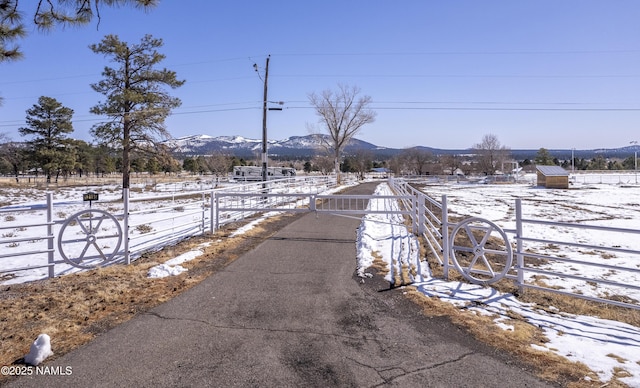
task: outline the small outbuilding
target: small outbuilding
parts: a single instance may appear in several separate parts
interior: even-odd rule
[[[546,187],[544,188],[565,189],[569,189],[569,172],[561,167],[557,166],[536,166],[537,170],[537,185]]]

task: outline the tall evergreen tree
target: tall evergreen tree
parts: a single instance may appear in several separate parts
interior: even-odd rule
[[[51,183],[51,176],[54,171],[57,175],[63,168],[67,168],[70,162],[70,139],[65,135],[74,131],[71,121],[74,111],[64,106],[54,98],[42,96],[34,106],[27,110],[26,122],[28,126],[19,128],[19,133],[23,136],[34,136],[31,140],[26,142],[29,148],[31,158],[35,165],[42,169],[46,177],[47,183]]]
[[[9,173],[13,174],[17,183],[19,183],[19,174],[25,169],[26,165],[25,157],[26,153],[24,144],[17,142],[10,141],[5,143],[0,144],[0,157],[9,170],[4,173]]]
[[[159,140],[168,138],[169,134],[163,123],[172,110],[182,104],[178,98],[171,97],[162,87],[176,88],[183,85],[185,81],[177,79],[175,72],[155,67],[166,57],[156,50],[162,46],[162,40],[146,35],[139,44],[131,45],[121,41],[114,35],[107,35],[101,43],[89,46],[95,53],[104,55],[117,65],[117,68],[105,67],[102,74],[104,78],[100,82],[91,85],[94,90],[104,95],[106,100],[91,108],[91,113],[108,116],[109,120],[94,126],[91,131],[96,138],[122,151],[123,188],[129,188],[131,167],[130,155],[133,150],[139,147],[148,147]]]
[[[74,171],[81,179],[91,168],[94,157],[95,159],[96,151],[89,143],[82,140],[73,140],[72,145],[75,151],[76,155],[73,168]]]
[[[607,162],[603,155],[600,154],[596,156],[596,157],[592,159],[588,166],[589,171],[590,170],[605,170],[607,165]]]
[[[543,165],[541,166],[547,165],[551,166],[555,164],[554,160],[549,152],[546,148],[540,148],[537,153],[535,159],[535,164],[538,165]]]

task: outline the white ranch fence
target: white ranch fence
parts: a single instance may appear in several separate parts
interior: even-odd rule
[[[220,226],[258,213],[272,211],[307,211],[352,214],[361,214],[371,196],[326,195],[322,194],[336,185],[331,177],[298,178],[243,184],[208,190],[185,190],[185,186],[172,193],[129,197],[130,193],[124,192],[124,199],[76,204],[75,213],[68,216],[69,202],[55,204],[51,193],[44,204],[0,208],[0,282],[19,281],[20,273],[37,271],[35,277],[48,277],[115,262],[129,262],[145,253],[160,249],[188,237],[213,231]],[[445,278],[455,269],[470,282],[488,285],[501,281],[511,281],[523,292],[527,289],[537,289],[640,310],[640,230],[526,218],[522,216],[522,207],[535,205],[514,198],[516,229],[502,229],[491,220],[476,217],[460,218],[449,213],[446,194],[436,200],[412,186],[408,180],[390,178],[389,183],[395,194],[385,199],[402,203],[401,214],[410,218],[413,232],[421,237],[427,249],[427,257],[434,258],[443,268]],[[600,234],[610,236],[598,242],[574,240],[566,230],[596,230]],[[585,288],[567,289],[556,285],[563,281],[581,282],[589,286],[592,292],[584,292]],[[553,238],[539,238],[541,228],[552,231]],[[558,269],[557,263],[570,265],[571,271]],[[387,207],[367,211],[386,212]],[[631,242],[623,247],[620,241]]]
[[[414,225],[418,225],[416,232],[423,238],[430,257],[434,257],[443,268],[445,279],[449,277],[449,271],[455,269],[468,281],[479,284],[488,285],[504,280],[513,281],[521,293],[531,288],[633,309],[640,309],[640,229],[599,226],[576,222],[555,222],[547,220],[523,218],[522,207],[536,205],[521,199],[514,199],[516,229],[503,229],[490,220],[477,217],[455,218],[448,210],[447,196],[443,195],[439,200],[433,199],[404,180],[390,179],[390,185],[396,193],[415,197],[417,202]],[[575,240],[569,230],[596,230],[602,237],[598,242]],[[541,227],[545,229],[554,238],[539,238]],[[562,287],[563,283],[582,283],[588,287]],[[622,247],[621,241],[631,243],[631,247]]]
[[[305,195],[316,195],[336,187],[335,177],[327,176],[301,177],[254,183],[238,183],[214,189],[201,190],[201,185],[180,185],[155,191],[155,195],[134,193],[126,189],[105,200],[106,194],[96,201],[62,201],[54,202],[52,193],[47,193],[45,203],[6,206],[0,210],[0,272],[0,282],[11,283],[55,276],[114,263],[128,263],[146,253],[155,251],[189,237],[211,232],[222,225],[241,220],[263,210],[259,209],[238,211],[234,209],[216,211],[217,195],[224,193],[223,202],[229,200],[229,196],[269,193],[273,195],[295,192]],[[270,206],[279,205],[271,202]]]

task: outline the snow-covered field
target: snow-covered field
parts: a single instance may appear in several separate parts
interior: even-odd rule
[[[62,255],[86,267],[105,264],[104,257],[110,258],[109,263],[123,261],[124,238],[118,239],[122,234],[122,217],[124,213],[121,189],[116,186],[105,185],[59,189],[49,193],[53,196],[52,233],[58,243],[54,244],[55,277],[83,270],[64,262]],[[211,222],[208,199],[201,199],[202,193],[212,190],[212,182],[189,182],[131,186],[129,214],[129,251],[134,259],[144,252],[152,251],[208,229]],[[27,188],[1,188],[0,193],[4,201],[12,204],[0,208],[0,277],[0,283],[5,284],[19,283],[46,278],[48,274],[47,239],[47,217],[46,194],[43,190]],[[334,189],[334,183],[327,177],[270,182],[272,193],[315,193]],[[262,183],[246,184],[225,183],[224,191],[238,191],[244,193],[262,189]],[[247,212],[225,212],[223,223],[249,216]],[[100,200],[89,203],[83,200],[83,193],[96,192]],[[92,218],[86,217],[91,205]],[[26,270],[12,271],[19,268],[29,268]],[[80,216],[72,216],[84,211]]]
[[[124,211],[121,191],[115,184],[102,186],[74,187],[50,191],[53,203],[52,215],[52,231],[54,236],[58,236],[60,232],[64,241],[62,249],[54,245],[54,258],[56,262],[54,270],[56,276],[77,272],[81,270],[63,261],[60,251],[72,259],[81,255],[85,258],[96,257],[98,248],[105,257],[115,253],[117,247],[119,222]],[[46,191],[34,188],[1,188],[0,192],[4,200],[12,204],[0,208],[0,271],[8,271],[15,268],[38,267],[26,270],[0,274],[0,280],[5,284],[20,283],[48,277],[47,259],[47,228],[44,224],[47,220]],[[190,218],[197,209],[189,209],[193,200],[178,198],[173,200],[170,194],[207,188],[196,181],[178,184],[160,184],[152,186],[132,186],[132,197],[153,198],[166,195],[169,199],[132,202],[129,211],[136,214],[130,218],[132,227],[129,233],[133,244],[148,244],[156,237],[151,229],[159,229],[168,227],[176,221],[171,216],[182,218],[180,222]],[[107,212],[112,218],[96,219],[102,215],[93,213],[94,220],[85,218],[86,214],[72,220],[65,228],[63,222],[79,212],[89,209]],[[100,200],[89,202],[83,201],[83,193],[94,192],[98,194]],[[94,230],[94,234],[99,237],[93,244],[86,240],[90,230]],[[94,260],[85,260],[80,263],[89,266],[103,261],[99,258]],[[170,205],[176,208],[158,210]],[[123,242],[120,238],[120,251],[123,247]]]
[[[375,251],[382,257],[389,267],[397,269],[402,263],[415,265],[418,270],[413,286],[426,295],[431,296],[482,315],[495,316],[494,323],[505,330],[512,330],[510,312],[523,317],[528,322],[542,329],[549,341],[543,345],[531,344],[538,350],[552,352],[576,362],[582,362],[595,372],[603,382],[610,381],[617,369],[629,372],[629,377],[618,378],[631,387],[640,387],[640,328],[623,323],[589,316],[578,316],[561,312],[551,313],[553,306],[544,310],[533,305],[519,302],[513,295],[500,293],[491,288],[457,282],[449,282],[432,277],[426,264],[421,262],[417,252],[415,238],[402,229],[402,220],[383,215],[367,215],[363,220],[359,235],[358,248],[358,273],[362,276],[367,276],[366,269],[372,265]],[[619,226],[618,221],[626,227],[640,229],[640,187],[626,188],[608,185],[590,185],[566,191],[547,190],[535,188],[530,185],[452,185],[424,187],[424,191],[437,198],[444,194],[450,201],[452,211],[459,215],[484,217],[506,227],[512,227],[513,205],[515,198],[527,198],[534,204],[524,205],[528,216],[567,221],[584,220],[598,224]],[[623,246],[634,246],[637,250],[640,240],[619,241]],[[389,188],[382,184],[377,192],[382,195],[389,194]],[[572,289],[571,281],[565,280],[565,286]],[[595,236],[581,236],[575,238],[588,239]],[[391,282],[393,270],[386,277]],[[633,279],[636,285],[640,279]]]
[[[497,316],[495,324],[507,331],[512,329],[508,312],[515,312],[543,330],[550,341],[543,346],[531,344],[537,349],[556,353],[571,360],[584,363],[597,373],[603,382],[609,381],[618,367],[631,375],[619,379],[630,386],[640,387],[640,328],[595,317],[570,315],[562,312],[552,313],[553,307],[543,310],[535,306],[521,303],[511,294],[501,294],[490,288],[456,282],[448,282],[432,277],[426,264],[420,260],[417,239],[406,230],[400,217],[375,214],[364,217],[358,233],[358,254],[357,271],[362,276],[367,276],[366,269],[371,266],[374,256],[382,257],[392,271],[387,275],[389,281],[402,263],[413,264],[418,270],[412,281],[421,292],[483,315]],[[459,185],[454,183],[443,185],[425,185],[424,191],[438,200],[444,194],[448,199],[450,212],[463,216],[479,216],[490,220],[507,229],[514,228],[514,198],[522,198],[524,218],[533,218],[635,229],[640,229],[640,187],[632,184],[575,183],[570,190],[548,190],[532,187],[529,182],[515,185]],[[595,243],[599,241],[630,249],[640,250],[640,238],[628,238],[612,241],[618,237],[586,230],[574,232],[566,238]],[[55,202],[62,202],[56,212],[70,214],[88,207],[81,199],[85,188],[55,192]],[[150,271],[149,277],[171,276],[184,271],[180,264],[197,256],[201,249],[186,253]],[[42,203],[42,193],[23,190],[12,192],[3,190],[4,197],[13,196],[12,203]],[[108,208],[121,196],[115,188],[103,187],[100,192],[100,202],[93,205]],[[27,281],[46,276],[45,268],[11,280],[11,282]],[[0,259],[0,268],[10,262],[12,266],[21,265],[22,257]],[[26,242],[13,247],[3,247],[2,253],[25,250],[30,244]],[[391,195],[387,184],[381,184],[376,192],[380,195]],[[532,236],[550,238],[542,232],[532,229],[526,232]],[[6,221],[6,213],[0,213],[0,227],[16,221]],[[182,186],[166,188],[161,194],[184,190]],[[575,289],[584,285],[565,281],[563,286]],[[144,206],[158,206],[151,203],[139,203],[137,210],[144,210]],[[640,285],[640,279],[634,278],[627,281]],[[42,209],[33,209],[33,216],[42,213]],[[608,259],[623,261],[627,259],[621,256]],[[394,207],[394,203],[371,205]],[[77,270],[70,267],[60,272],[65,273]],[[561,271],[567,269],[555,266],[554,270]],[[581,253],[569,250],[568,255]],[[237,233],[250,228],[257,221]],[[27,237],[36,240],[40,236]],[[1,233],[10,233],[4,228]],[[640,263],[631,264],[640,268]]]
[[[507,231],[515,231],[516,225],[515,204],[518,197],[522,203],[522,215],[523,219],[633,230],[640,232],[640,186],[626,184],[576,183],[568,190],[545,189],[528,184],[500,185],[475,185],[469,184],[425,185],[420,189],[430,196],[439,200],[446,194],[449,213],[464,217],[479,217],[490,220]],[[577,275],[590,279],[603,280],[601,284],[585,281],[575,281],[559,276],[544,276],[544,283],[550,288],[555,288],[575,294],[598,297],[617,297],[622,300],[632,300],[640,304],[640,290],[604,284],[606,281],[636,286],[640,285],[640,254],[628,251],[640,252],[640,233],[628,233],[575,227],[551,226],[525,223],[522,235],[527,238],[555,241],[559,243],[526,242],[523,250],[570,261],[551,260],[536,264],[536,268],[559,274]],[[525,272],[525,283],[535,283],[536,272]],[[508,233],[511,243],[515,242],[514,233]],[[559,242],[582,244],[583,246],[564,245]],[[596,266],[603,264],[614,268],[604,268]]]

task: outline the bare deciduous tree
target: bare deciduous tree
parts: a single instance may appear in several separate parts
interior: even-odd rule
[[[360,88],[353,86],[339,85],[337,91],[327,90],[323,91],[320,95],[313,93],[309,95],[309,100],[319,118],[320,124],[324,126],[328,134],[329,147],[332,151],[334,159],[334,166],[336,173],[338,182],[340,182],[340,158],[344,149],[349,142],[364,125],[374,122],[376,113],[369,108],[372,101],[370,96],[359,96],[360,92]]]
[[[211,172],[215,175],[216,179],[216,186],[220,176],[227,176],[232,166],[233,160],[231,156],[218,152],[208,156],[205,159],[207,166]]]
[[[412,169],[415,174],[420,175],[426,174],[428,171],[427,167],[429,163],[433,158],[432,153],[427,150],[418,148],[419,147],[414,147],[406,149],[402,152],[402,157],[404,158],[406,165]]]
[[[443,167],[443,170],[449,175],[454,175],[457,170],[462,167],[462,158],[458,155],[452,154],[447,155],[443,155],[440,161]]]
[[[314,158],[313,161],[314,166],[321,172],[321,174],[325,175],[329,174],[332,168],[334,167],[333,162],[331,157],[327,155],[319,155]]]
[[[352,166],[356,171],[360,180],[364,179],[366,173],[370,171],[373,167],[373,157],[374,159],[373,153],[366,150],[358,150],[353,157]]]
[[[404,158],[400,155],[396,155],[391,158],[387,161],[387,166],[393,173],[397,175],[401,175],[404,172],[405,168],[405,163]]]
[[[489,175],[494,175],[499,166],[508,158],[510,151],[509,149],[501,144],[496,135],[488,134],[483,137],[481,143],[474,145],[473,149],[477,158],[477,164],[479,172]]]

